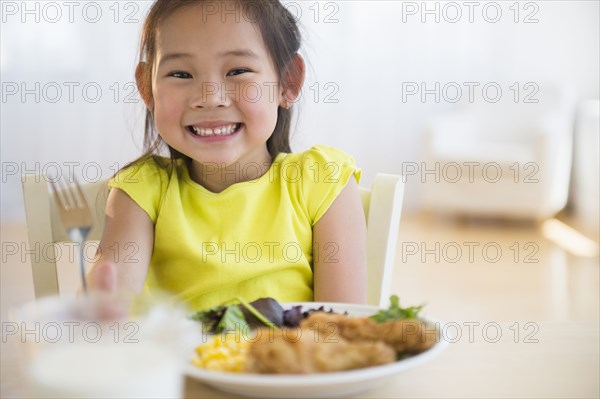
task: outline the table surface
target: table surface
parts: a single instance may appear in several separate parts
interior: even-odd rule
[[[440,355],[426,363],[397,375],[376,389],[359,394],[357,398],[477,398],[494,397],[595,398],[599,397],[600,354],[599,349],[599,327],[597,322],[562,322],[510,323],[481,322],[474,324],[456,322],[446,324],[447,333],[454,338]],[[3,335],[2,352],[2,397],[29,397],[27,385],[19,364],[17,342],[6,341]],[[184,398],[229,398],[235,396],[217,391],[189,377],[185,379]]]

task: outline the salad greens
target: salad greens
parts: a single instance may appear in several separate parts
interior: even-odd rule
[[[406,319],[413,319],[418,317],[418,313],[420,312],[424,305],[413,307],[404,308],[400,307],[399,301],[399,297],[396,295],[392,295],[390,298],[390,306],[387,310],[382,310],[369,317],[378,323],[382,323],[388,321]]]
[[[303,312],[301,306],[294,306],[290,309],[284,310],[278,302],[272,298],[261,298],[249,303],[240,297],[235,297],[235,304],[217,306],[207,310],[203,310],[192,313],[188,318],[201,322],[205,331],[209,333],[220,333],[224,331],[240,330],[246,328],[268,327],[273,328],[285,327],[294,328],[299,326],[301,321],[307,318],[311,314],[315,312],[325,312],[334,313],[331,309],[328,311],[322,306],[317,309],[309,309]]]
[[[237,330],[242,328],[248,325],[243,315],[242,311],[239,307],[235,306],[228,306],[223,315],[215,327],[215,330],[220,332],[223,331]]]
[[[285,327],[298,327],[303,319],[308,318],[313,312],[325,312],[334,313],[331,309],[327,311],[323,306],[313,309],[302,311],[301,306],[295,306],[285,311],[274,298],[261,298],[250,303],[239,297],[235,297],[237,304],[217,306],[205,311],[198,311],[190,315],[191,319],[202,322],[207,333],[220,333],[224,331],[240,330],[245,328],[266,327],[274,328]],[[373,314],[370,318],[379,323],[396,320],[417,318],[424,305],[405,308],[400,307],[398,295],[391,295],[390,300],[390,307]]]
[[[211,332],[221,332],[227,329],[235,329],[236,318],[240,328],[247,324],[242,315],[240,318],[235,309],[228,312],[229,308],[233,308],[235,307],[219,306],[206,310],[194,312],[193,314],[189,315],[189,318],[193,320],[200,321],[203,325],[205,330]],[[227,312],[227,317],[224,316]]]
[[[198,311],[188,316],[193,320],[202,322],[206,331],[213,333],[219,333],[226,331],[240,330],[244,328],[265,326],[275,328],[282,326],[283,310],[279,304],[272,298],[262,298],[250,303],[247,302],[241,298],[237,297],[235,299],[239,304],[228,306],[227,305],[217,306],[205,311]]]
[[[241,298],[240,297],[236,297],[236,298],[244,308],[248,310],[249,313],[265,325],[265,326],[273,328],[277,328],[277,326],[255,308],[252,304],[247,302]],[[260,301],[260,299],[256,301],[256,302]],[[241,314],[241,310],[240,308],[240,312]]]

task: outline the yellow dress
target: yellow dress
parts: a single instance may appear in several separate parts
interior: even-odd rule
[[[121,171],[109,183],[109,187],[122,189],[147,213],[154,225],[154,247],[145,287],[151,291],[157,288],[172,293],[195,311],[226,303],[238,295],[248,301],[263,297],[271,297],[283,301],[313,301],[313,278],[312,267],[313,253],[312,228],[328,209],[352,176],[359,180],[361,175],[352,157],[341,151],[326,146],[316,146],[304,152],[291,154],[283,153],[278,155],[266,173],[257,179],[237,183],[218,193],[211,192],[191,179],[186,165],[178,160],[173,168],[163,167],[171,161],[164,159],[146,158]],[[236,171],[243,174],[249,171]]]

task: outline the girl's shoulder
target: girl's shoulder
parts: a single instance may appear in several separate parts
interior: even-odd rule
[[[162,199],[169,185],[173,170],[178,168],[180,161],[172,161],[168,158],[150,155],[142,157],[121,169],[108,183],[109,188],[117,188],[122,190],[140,206],[148,215],[154,224],[161,206]]]
[[[288,154],[281,160],[281,168],[282,174],[287,175],[297,171],[304,184],[315,184],[324,183],[328,184],[340,182],[342,184],[346,183],[349,176],[354,175],[357,181],[360,179],[361,170],[357,166],[353,156],[339,149],[323,145],[317,145],[305,151],[296,153]]]
[[[142,193],[148,193],[156,191],[156,195],[160,195],[168,186],[172,176],[176,176],[180,174],[179,170],[182,166],[183,160],[172,160],[168,158],[154,155],[148,155],[140,158],[125,166],[109,180],[108,185],[112,188],[119,188],[132,193],[135,191]]]
[[[166,178],[170,175],[173,170],[179,168],[179,160],[174,161],[165,157],[154,155],[147,155],[149,156],[144,156],[132,162],[119,170],[112,180],[131,181],[136,181],[140,180],[145,181],[149,181]]]
[[[301,152],[287,154],[281,161],[281,165],[289,165],[294,164],[299,166],[303,169],[312,169],[317,168],[321,169],[327,165],[336,165],[341,167],[346,166],[355,167],[355,160],[351,155],[339,149],[324,145],[315,145],[309,149]]]
[[[353,177],[357,183],[360,181],[361,171],[356,165],[353,157],[344,151],[328,146],[319,145],[302,152],[287,154],[281,161],[281,181],[289,187],[291,193],[297,198],[297,202],[304,211],[313,225],[318,221]]]

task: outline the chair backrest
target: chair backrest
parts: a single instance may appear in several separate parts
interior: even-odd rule
[[[73,295],[78,284],[78,270],[74,268],[68,272],[61,273],[61,267],[69,267],[57,264],[66,252],[55,245],[69,241],[57,211],[56,205],[49,191],[49,178],[39,175],[26,175],[23,183],[23,187],[29,242],[30,247],[36,253],[31,257],[34,288],[36,298],[49,295]],[[377,174],[371,189],[360,187],[360,191],[367,224],[368,305],[387,306],[389,301],[404,188],[402,177],[395,175]],[[100,240],[104,224],[104,212],[108,190],[105,181],[81,185],[89,205],[92,209],[94,226],[88,238],[89,241]],[[76,256],[77,251],[71,250],[67,252]],[[76,263],[74,259],[68,259],[71,264]]]
[[[367,222],[367,261],[368,273],[367,304],[386,308],[389,304],[397,241],[404,191],[404,184],[402,176],[386,174],[377,174],[370,190],[361,187],[360,189]]]
[[[59,294],[64,295],[73,295],[80,283],[77,269],[63,273],[62,269],[76,264],[77,249],[70,246],[58,246],[53,244],[69,243],[70,241],[58,214],[58,210],[49,189],[51,179],[43,175],[28,174],[24,177],[23,188],[29,244],[32,254],[31,259],[35,298]],[[104,213],[108,190],[105,179],[94,183],[82,184],[82,190],[92,212],[93,222],[93,227],[88,237],[88,242],[100,240],[104,226]]]

